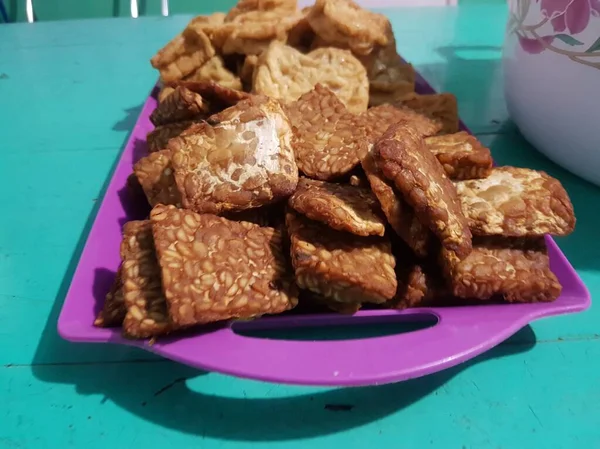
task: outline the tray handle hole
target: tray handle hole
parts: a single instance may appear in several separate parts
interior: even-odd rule
[[[423,330],[435,326],[439,320],[436,315],[428,313],[411,313],[402,315],[369,317],[360,317],[338,316],[329,320],[311,320],[310,316],[305,320],[300,320],[294,323],[288,322],[277,323],[275,318],[264,318],[256,321],[242,322],[236,322],[232,324],[232,331],[237,334],[246,337],[277,340],[298,341],[324,341],[357,340],[402,334]]]

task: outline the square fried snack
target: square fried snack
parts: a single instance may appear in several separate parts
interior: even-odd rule
[[[177,36],[151,58],[151,63],[153,67],[159,70],[162,81],[172,81],[180,79],[191,73],[198,68],[215,55],[215,50],[208,35],[205,31],[205,27],[212,27],[222,22],[224,17],[222,14],[215,14],[205,18],[204,22],[197,20],[190,22],[184,31]]]
[[[156,256],[150,220],[143,221],[131,221],[125,224],[123,231],[123,238],[121,246],[123,293],[127,309],[127,313],[123,322],[123,332],[125,336],[132,338],[145,338],[166,334],[174,327],[169,322],[168,314],[160,276],[160,270]]]
[[[567,193],[560,182],[541,171],[514,167],[495,167],[487,178],[476,180],[459,181],[455,183],[458,196],[472,232],[476,235],[535,236],[547,234],[564,236],[572,232],[576,222],[572,204]]]
[[[432,119],[424,115],[404,107],[397,107],[386,104],[369,109],[360,115],[366,127],[368,135],[369,142],[372,146],[385,133],[390,126],[402,122],[406,122],[412,126],[418,133],[424,136],[431,136],[437,134],[442,128],[441,122]]]
[[[370,54],[377,45],[385,46],[388,42],[387,30],[388,20],[385,16],[361,8],[351,0],[316,0],[307,17],[310,24],[317,35],[330,45],[348,47],[353,53],[363,55]]]
[[[109,291],[106,295],[102,310],[98,314],[96,319],[94,322],[94,326],[101,327],[114,327],[121,326],[125,317],[126,309],[123,295],[122,274],[122,268],[120,265],[115,278],[115,279]]]
[[[471,250],[471,232],[457,196],[456,189],[445,173],[443,167],[432,153],[426,149],[423,138],[410,126],[401,123],[390,127],[374,147],[373,154],[375,162],[386,178],[391,179],[406,201],[413,209],[419,220],[425,225],[440,239],[443,246],[456,252],[459,258],[465,258]]]
[[[171,160],[172,152],[168,149],[152,153],[138,161],[134,166],[134,172],[151,206],[158,204],[172,204],[181,207],[181,196],[179,191],[175,182]]]
[[[287,262],[282,251],[282,237],[280,232],[272,228],[263,228],[248,222],[235,222],[210,214],[200,215],[188,210],[158,205],[151,212],[154,240],[161,269],[163,285],[171,319],[177,326],[184,326],[206,323],[234,318],[251,318],[266,314],[277,314],[293,308],[297,303],[297,292],[292,278],[287,271]]]
[[[376,235],[383,236],[385,232],[385,222],[382,216],[377,200],[370,190],[354,186],[330,183],[305,178],[301,178],[296,191],[288,200],[289,205],[295,210],[313,220],[321,222],[334,229],[348,232],[362,236]]]
[[[452,286],[452,293],[457,297],[485,300],[500,294],[507,302],[546,302],[555,300],[561,294],[561,285],[550,269],[544,237],[529,239],[515,239],[487,237],[478,237],[473,240],[473,250],[463,261],[459,260],[453,252],[443,249],[441,257],[446,275]]]
[[[223,58],[219,55],[215,55],[196,70],[184,78],[185,81],[203,82],[210,81],[214,82],[221,86],[232,89],[242,91],[242,84],[240,78],[228,69],[225,66]]]
[[[322,180],[331,180],[347,174],[359,164],[360,160],[367,150],[367,144],[365,128],[360,118],[349,112],[343,104],[332,91],[317,83],[313,90],[303,95],[295,102],[287,106],[286,111],[292,125],[293,133],[292,145],[298,167],[306,176]]]
[[[490,150],[479,142],[477,138],[464,131],[456,133],[438,136],[426,137],[425,142],[426,146],[438,159],[449,177],[456,180],[484,178],[488,176],[492,170],[493,162]]]
[[[297,283],[300,288],[307,289],[325,298],[340,303],[382,303],[392,298],[396,294],[397,282],[394,270],[395,260],[392,254],[389,240],[381,237],[360,237],[333,230],[324,225],[301,216],[289,210],[286,216],[286,223],[291,242],[290,249]]]
[[[170,140],[169,149],[173,152],[172,161],[176,183],[181,194],[183,207],[203,213],[218,213],[230,210],[241,210],[268,204],[289,196],[295,191],[298,180],[298,171],[291,145],[292,132],[287,116],[275,100],[260,96],[254,96],[213,116],[205,123],[179,137]]]
[[[157,127],[152,131],[147,134],[147,146],[150,153],[159,151],[165,149],[169,140],[174,137],[178,136],[195,122],[191,121],[183,121],[160,126]]]
[[[192,120],[198,120],[206,117],[209,113],[209,104],[198,94],[182,86],[176,86],[173,91],[160,102],[157,107],[150,115],[150,121],[156,126],[164,125],[177,122]]]
[[[413,93],[404,97],[395,104],[402,105],[440,121],[442,124],[442,133],[456,133],[459,129],[459,121],[457,100],[455,96],[449,93],[431,94],[419,94]]]
[[[227,87],[219,84],[213,81],[184,81],[170,83],[166,83],[166,86],[173,87],[181,87],[201,96],[208,105],[209,115],[222,111],[222,110],[235,105],[239,102],[252,96],[251,94]]]
[[[253,77],[253,92],[266,95],[286,103],[294,102],[302,95],[310,91],[319,83],[333,91],[352,113],[360,113],[366,110],[368,105],[369,86],[366,71],[361,62],[347,50],[330,47],[317,49],[305,55],[296,49],[278,42],[273,42],[264,53],[260,54]]]
[[[380,170],[377,166],[370,151],[362,161],[362,166],[367,176],[372,191],[376,197],[391,227],[414,252],[418,256],[423,257],[427,255],[431,239],[431,233],[428,228],[421,223],[416,216],[413,210],[405,201],[400,193],[396,192],[392,182],[385,178]]]

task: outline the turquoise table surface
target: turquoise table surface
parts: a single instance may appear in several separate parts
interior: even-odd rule
[[[387,386],[347,389],[306,388],[254,382],[196,370],[161,359],[144,351],[120,346],[72,344],[58,338],[56,320],[80,252],[112,170],[156,75],[147,62],[154,52],[184,26],[189,17],[175,16],[169,18],[107,19],[53,23],[0,25],[0,268],[0,448],[204,448],[273,447],[290,448],[371,447],[464,449],[529,448],[599,448],[600,444],[600,312],[596,306],[584,313],[536,321],[496,348],[466,364],[423,378]],[[594,295],[600,292],[600,207],[600,190],[555,166],[525,142],[508,119],[504,104],[500,60],[507,7],[497,3],[446,8],[417,8],[386,10],[395,28],[400,52],[417,66],[434,87],[457,94],[462,118],[491,150],[498,162],[544,169],[562,181],[572,197],[578,218],[577,231],[559,243]]]

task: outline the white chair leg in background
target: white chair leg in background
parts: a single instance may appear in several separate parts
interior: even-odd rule
[[[34,21],[34,15],[33,4],[33,0],[26,0],[26,12],[27,20],[29,23],[33,23]]]

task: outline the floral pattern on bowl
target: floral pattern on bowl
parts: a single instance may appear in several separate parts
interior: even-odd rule
[[[573,61],[600,70],[600,37],[595,26],[589,26],[596,21],[600,21],[600,0],[521,0],[510,2],[510,13],[508,27],[508,32],[516,34],[520,47],[529,54],[538,54],[546,51],[550,51],[563,55]]]

